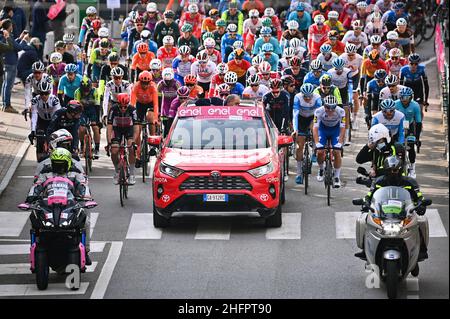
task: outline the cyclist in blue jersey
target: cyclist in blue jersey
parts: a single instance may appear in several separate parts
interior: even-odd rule
[[[314,60],[310,63],[310,69],[311,71],[307,73],[304,79],[304,83],[310,83],[314,85],[315,87],[319,87],[320,85],[320,79],[324,74],[328,74],[327,72],[323,71],[321,62],[318,59]]]
[[[221,43],[221,52],[222,62],[226,63],[227,61],[228,63],[228,57],[230,53],[234,51],[233,45],[235,41],[242,41],[243,43],[243,39],[241,35],[237,33],[237,25],[232,23],[227,26],[227,33],[222,36]]]
[[[65,107],[69,101],[74,99],[75,90],[79,88],[82,79],[81,75],[77,73],[78,69],[78,66],[74,64],[67,64],[64,69],[65,73],[61,78],[58,85],[58,92],[57,90],[58,97],[61,102],[62,106]]]
[[[365,98],[367,99],[367,103],[365,109],[366,118],[365,118],[368,129],[370,129],[371,123],[372,115],[376,114],[379,110],[379,96],[382,89],[386,87],[385,80],[387,73],[384,69],[380,69],[374,72],[374,79],[370,80],[367,84],[367,88],[365,94]]]
[[[381,111],[377,113],[373,116],[371,125],[373,126],[379,123],[383,124],[385,126],[389,129],[391,137],[394,142],[404,143],[404,132],[403,123],[405,116],[401,111],[396,111],[396,106],[395,102],[391,99],[385,99],[380,103]]]
[[[237,82],[238,81],[238,77],[236,73],[232,71],[229,71],[225,74],[224,78],[224,82],[229,85],[230,90],[230,94],[235,94],[241,97],[245,88],[244,87],[241,83]]]

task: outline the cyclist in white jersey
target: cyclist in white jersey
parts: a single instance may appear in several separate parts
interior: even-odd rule
[[[212,78],[217,72],[215,63],[209,60],[208,53],[204,50],[197,54],[197,61],[193,62],[191,66],[191,74],[197,77],[198,86],[199,84],[203,88],[204,92],[208,92],[210,84]]]
[[[336,53],[332,52],[332,48],[330,44],[323,44],[320,48],[320,52],[321,52],[317,57],[318,60],[322,63],[322,67],[324,71],[328,71],[332,68],[332,64],[333,62],[338,56]]]
[[[385,81],[386,87],[381,90],[380,93],[379,98],[380,102],[383,100],[390,99],[394,100],[394,101],[400,98],[400,90],[406,86],[404,86],[399,84],[399,79],[396,75],[392,74],[390,74],[386,76]]]
[[[129,82],[122,79],[124,75],[124,71],[119,67],[115,67],[111,70],[110,74],[113,79],[106,83],[104,96],[103,103],[103,119],[105,123],[108,114],[110,105],[113,103],[117,103],[117,95],[121,93],[127,93],[131,96],[131,86]]]
[[[269,92],[269,88],[266,86],[262,84],[260,84],[260,79],[258,75],[256,74],[252,74],[254,75],[250,75],[247,79],[247,85],[248,85],[244,90],[242,95],[243,99],[247,99],[258,100],[262,101],[262,97],[268,92]]]

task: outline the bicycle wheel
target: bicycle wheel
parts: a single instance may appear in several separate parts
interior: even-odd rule
[[[418,47],[424,39],[424,35],[427,31],[427,27],[424,25],[425,21],[422,21],[422,23],[418,25],[417,25],[416,29],[414,33],[414,39],[415,47]]]
[[[125,172],[122,166],[119,170],[119,185],[120,201],[122,208],[124,205],[125,191],[126,181]]]
[[[84,139],[84,148],[85,166],[85,170],[86,174],[88,174],[90,170],[90,166],[89,161],[91,153],[91,142],[89,136],[89,134],[85,134]]]
[[[331,161],[328,155],[326,160],[325,175],[325,186],[327,190],[327,205],[330,206],[331,202],[331,196],[332,174],[332,170]]]
[[[142,165],[142,179],[143,183],[145,183],[145,179],[147,175],[148,171],[148,165],[147,156],[148,158],[147,142],[144,138],[146,137],[144,136],[141,143],[141,151],[140,158]]]
[[[286,165],[285,163],[286,172],[286,176],[289,176],[289,151],[287,147],[285,149],[285,159]]]
[[[433,14],[423,20],[423,23],[421,24],[422,32],[422,36],[423,40],[427,41],[431,39],[434,35],[436,28],[437,23],[439,14],[439,7]]]
[[[306,144],[305,143],[303,162],[303,169],[304,187],[305,195],[307,195],[308,191],[309,182],[308,177],[309,179],[310,170],[309,172],[310,167],[309,148],[310,147]]]

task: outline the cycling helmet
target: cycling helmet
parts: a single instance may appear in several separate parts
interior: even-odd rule
[[[115,77],[122,77],[124,76],[124,72],[122,68],[118,67],[113,67],[115,68],[112,68],[110,72],[110,76]]]
[[[401,88],[400,92],[398,93],[400,93],[400,97],[412,97],[414,93],[412,89],[409,87],[405,87]]]
[[[232,23],[227,26],[227,31],[230,32],[237,32],[237,25]]]
[[[347,0],[346,2],[351,5],[356,5],[357,1],[358,0]]]
[[[184,77],[184,82],[186,85],[191,84],[195,84],[193,85],[197,84],[197,77],[195,75],[189,74]]]
[[[271,17],[275,15],[275,10],[271,7],[269,7],[265,9],[264,12],[264,16]]]
[[[128,93],[119,93],[117,96],[117,101],[119,105],[123,108],[128,106],[130,102],[130,97]]]
[[[272,44],[270,43],[264,43],[261,48],[261,50],[265,53],[269,52],[273,52],[274,49]]]
[[[271,80],[270,78],[269,85],[271,89],[280,88],[282,87],[282,81],[280,79],[276,78],[272,78]]]
[[[157,7],[156,3],[152,2],[151,2],[147,4],[146,11],[150,13],[153,12],[157,12]]]
[[[352,25],[353,29],[362,29],[363,27],[363,22],[362,24],[361,20],[356,20],[352,22]]]
[[[400,19],[397,19],[396,24],[397,27],[402,26],[407,26],[407,22],[406,19],[402,18],[398,18]]]
[[[386,176],[387,175],[395,175],[395,176],[399,175],[402,170],[403,165],[402,161],[399,157],[395,155],[391,155],[385,159],[383,163],[383,168]]]
[[[234,50],[235,55],[234,57],[238,59],[243,59],[245,54],[244,50],[240,48]]]
[[[211,32],[206,32],[202,35],[202,39],[204,42],[207,38],[211,38],[214,39],[214,34]]]
[[[368,6],[366,2],[365,1],[361,1],[356,4],[356,5],[358,9],[367,9]]]
[[[255,85],[260,83],[260,79],[258,75],[257,74],[253,74],[251,75],[247,78],[247,82],[248,86]]]
[[[105,27],[101,27],[99,30],[98,35],[99,37],[104,38],[108,38],[109,36],[109,29]]]
[[[185,98],[189,97],[190,91],[188,87],[186,86],[182,86],[177,89],[177,93],[178,97],[185,97]]]
[[[71,147],[72,142],[73,138],[70,132],[69,132],[65,129],[59,129],[51,134],[49,139],[49,143],[51,150],[61,147],[66,149],[70,149]]]
[[[259,71],[263,74],[269,74],[271,71],[271,66],[269,62],[265,61],[263,61],[259,66]]]
[[[97,11],[95,7],[91,6],[89,6],[86,10],[86,15],[98,14],[97,13]]]
[[[210,17],[217,16],[219,16],[219,11],[217,9],[213,8],[211,9],[210,9],[208,13]]]
[[[157,59],[152,59],[150,63],[150,68],[153,70],[161,70],[162,66],[161,60]]]
[[[395,31],[389,31],[386,36],[387,40],[397,41],[399,36],[398,37],[398,33]]]
[[[379,52],[377,51],[379,50],[374,49],[369,52],[368,57],[370,61],[375,61],[379,60],[380,56]]]
[[[392,48],[389,52],[389,56],[392,60],[393,57],[400,57],[402,53],[401,53],[400,49],[396,48]]]
[[[298,30],[299,26],[298,22],[296,20],[292,20],[288,22],[287,25],[288,29],[291,30]]]
[[[371,20],[372,22],[379,21],[381,20],[382,16],[380,12],[376,11],[374,12],[373,12]]]
[[[286,74],[281,77],[282,84],[284,85],[288,85],[295,84],[295,80],[293,76],[292,75],[288,75]]]
[[[175,13],[171,10],[166,10],[164,13],[164,17],[168,19],[174,19],[175,17]]]
[[[382,111],[389,110],[395,110],[395,102],[391,99],[386,99],[382,101],[381,100],[380,107]]]
[[[136,11],[130,11],[129,15],[128,15],[130,20],[133,22],[134,22],[139,15],[140,14]]]
[[[319,11],[323,12],[327,12],[326,11],[328,8],[328,6],[326,2],[321,2],[318,7]]]
[[[230,71],[226,73],[224,78],[224,82],[230,85],[231,84],[235,84],[237,82],[238,78],[237,74],[235,72],[231,71]]]
[[[199,10],[197,4],[190,4],[188,7],[188,12],[192,14],[198,13]]]
[[[52,86],[49,82],[45,81],[41,81],[38,85],[38,89],[39,93],[44,92],[48,92],[48,93],[52,90]]]
[[[108,61],[111,62],[119,62],[119,55],[115,52],[113,52],[109,54],[108,57]]]
[[[339,34],[337,30],[330,30],[328,33],[328,37],[331,41],[331,38],[335,38],[337,39],[339,38]]]
[[[358,49],[357,50],[357,46],[349,42],[347,42],[345,48],[346,53],[356,53]]]
[[[264,60],[264,58],[258,55],[256,55],[256,56],[252,58],[252,65],[255,66],[259,66]]]
[[[216,27],[226,27],[227,25],[226,21],[222,19],[218,19],[216,22]]]
[[[214,48],[216,44],[215,40],[214,39],[214,38],[209,37],[204,40],[204,46],[207,48]],[[237,41],[234,43],[238,42],[242,42],[240,41]]]
[[[187,23],[186,23],[181,27],[180,31],[183,32],[192,32],[193,30],[193,28],[191,24]]]
[[[76,73],[78,69],[77,65],[73,64],[74,63],[70,63],[65,66],[64,71],[66,73]]]
[[[81,81],[80,86],[80,90],[84,92],[90,92],[92,88],[92,80],[91,80],[86,76],[84,76]]]
[[[168,36],[164,36],[163,39],[163,43],[164,47],[166,45],[174,45],[174,38],[170,35],[166,35]]]
[[[71,167],[72,163],[72,155],[70,151],[64,148],[55,148],[51,153],[50,157],[52,169],[52,172],[56,174],[62,175],[68,173]]]
[[[63,42],[67,44],[69,43],[73,43],[75,38],[75,36],[71,33],[68,33],[64,34],[63,38]]]
[[[261,19],[261,23],[263,27],[267,27],[271,28],[272,24],[272,21],[270,17],[265,17]]]
[[[297,56],[293,56],[291,60],[289,62],[290,67],[297,67],[301,66],[301,59]]]
[[[243,42],[238,40],[239,41],[235,41],[232,46],[233,46],[234,49],[242,48],[243,46]]]
[[[250,18],[255,17],[259,17],[259,11],[255,9],[251,9],[249,12],[249,16]]]
[[[320,60],[316,59],[312,61],[310,65],[310,69],[313,71],[318,71],[322,70],[322,64]]]
[[[421,60],[420,55],[417,53],[411,53],[408,57],[408,61],[411,63],[419,63]]]
[[[227,83],[223,83],[219,85],[218,84],[217,92],[219,96],[229,95],[231,90],[229,85]]]
[[[325,17],[323,15],[319,14],[320,15],[316,15],[314,18],[314,22],[317,24],[323,24],[325,21]]]
[[[292,47],[286,47],[283,51],[283,57],[288,58],[292,58],[295,54],[295,49]]]
[[[392,8],[395,10],[399,10],[404,9],[405,5],[405,4],[401,2],[397,2],[393,4]]]
[[[300,91],[302,94],[308,97],[312,96],[314,92],[315,88],[316,87],[312,84],[310,83],[306,83],[301,86]]]
[[[328,19],[333,19],[337,20],[339,17],[339,13],[336,11],[330,11],[328,14]]]
[[[144,17],[142,16],[137,16],[134,22],[136,23],[134,24],[144,24],[145,22]]]
[[[32,64],[32,72],[44,72],[45,68],[45,66],[41,61],[37,61]]]
[[[337,58],[333,60],[332,65],[335,69],[340,70],[342,70],[345,66],[345,62],[341,57],[337,57]]]
[[[62,57],[61,53],[57,52],[53,52],[50,56],[50,62],[53,63],[61,63],[62,61]]]
[[[261,37],[267,36],[271,36],[272,32],[272,29],[269,27],[263,26],[261,29],[260,33]]]
[[[320,48],[320,52],[323,54],[331,53],[332,49],[331,45],[324,43],[326,44],[322,44]]]
[[[168,81],[170,81],[174,79],[174,72],[172,68],[164,68],[162,72],[162,76],[163,80]]]
[[[152,33],[148,30],[143,30],[140,35],[140,38],[144,40],[148,40],[150,38],[151,34]]]
[[[100,40],[99,47],[102,48],[108,48],[110,47],[110,43],[108,39],[104,38]]]
[[[208,52],[207,54],[206,50],[201,50],[203,51],[198,52],[196,56],[196,57],[199,62],[207,62],[209,59]]]
[[[152,76],[150,72],[146,70],[140,73],[138,78],[140,82],[148,82],[152,81]]]
[[[179,52],[181,55],[186,55],[190,54],[191,50],[189,46],[185,45],[182,45],[181,47],[180,45]]]
[[[136,48],[139,53],[144,53],[144,54],[148,53],[149,49],[148,44],[144,42],[142,42],[138,44]]]
[[[218,74],[225,74],[227,73],[229,69],[228,70],[228,66],[227,64],[222,62],[217,65],[217,70]]]
[[[323,99],[323,103],[325,107],[325,108],[330,109],[335,109],[337,106],[337,100],[335,96],[333,95],[328,95]]]
[[[375,44],[379,44],[383,41],[382,40],[381,36],[377,35],[373,35],[370,37],[370,41],[372,45]]]
[[[320,85],[327,86],[325,87],[330,87],[332,82],[331,77],[330,75],[326,74],[325,74],[321,76],[319,82],[320,80]]]
[[[387,75],[387,72],[383,69],[379,69],[374,72],[374,76],[375,78],[380,80],[382,79],[384,80]]]
[[[381,139],[385,138],[388,144],[391,140],[389,130],[386,126],[380,123],[379,124],[373,125],[370,129],[368,135],[368,144],[377,144]]]
[[[76,100],[70,100],[66,107],[67,108],[67,112],[71,113],[75,113],[77,114],[82,112],[83,110],[83,108],[80,102]]]
[[[385,84],[389,86],[396,85],[397,85],[399,81],[398,77],[394,74],[390,74],[386,76],[385,80]]]
[[[289,47],[293,47],[295,49],[299,48],[301,45],[301,40],[297,38],[291,38],[293,39],[289,40]]]
[[[91,23],[91,27],[96,30],[101,28],[101,20],[97,19],[93,20]]]

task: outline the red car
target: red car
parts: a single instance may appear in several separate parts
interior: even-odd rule
[[[153,221],[155,227],[167,227],[170,223],[170,218],[174,213],[211,212],[259,213],[268,227],[280,227],[282,223],[282,206],[285,197],[284,174],[284,149],[293,143],[292,137],[280,135],[269,115],[264,110],[262,106],[188,106],[179,108],[171,129],[163,144],[160,137],[149,137],[149,144],[153,146],[162,146],[153,171]]]

